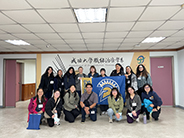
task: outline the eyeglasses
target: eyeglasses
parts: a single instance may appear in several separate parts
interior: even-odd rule
[[[151,88],[148,86],[146,87],[144,88],[146,89]]]
[[[91,87],[85,87],[88,88],[93,88]]]

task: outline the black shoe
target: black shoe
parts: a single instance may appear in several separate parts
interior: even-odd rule
[[[81,123],[84,123],[85,121],[85,119],[83,119],[82,118]]]

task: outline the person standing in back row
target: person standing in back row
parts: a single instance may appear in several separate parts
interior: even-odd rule
[[[41,80],[39,87],[39,89],[42,88],[44,92],[45,97],[48,99],[50,99],[52,95],[53,87],[54,82],[53,69],[50,65],[46,70],[44,74],[42,75]]]
[[[96,71],[96,70],[95,66],[91,66],[90,69],[90,73],[88,75],[89,78],[95,78],[99,76],[99,75]]]
[[[121,64],[118,63],[115,65],[116,69],[111,72],[110,76],[120,76],[124,75],[124,69],[121,65]]]
[[[151,87],[152,85],[152,80],[150,75],[147,71],[144,65],[140,64],[137,66],[137,70],[136,75],[137,79],[138,91],[137,92],[140,97],[141,97],[142,92],[144,92],[144,87],[143,89],[144,84],[148,83]]]
[[[75,85],[75,72],[73,67],[70,67],[67,71],[64,76],[64,83],[65,91],[68,91],[70,86],[73,85]]]

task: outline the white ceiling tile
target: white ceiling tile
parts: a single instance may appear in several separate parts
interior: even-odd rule
[[[171,36],[174,37],[183,37],[184,39],[184,30],[182,30],[178,32]]]
[[[101,51],[102,49],[102,47],[88,47],[87,49],[90,51]]]
[[[136,21],[143,11],[144,9],[144,7],[133,7],[131,8],[110,8],[109,14],[107,20],[108,21]]]
[[[79,24],[79,26],[82,32],[98,32],[106,30],[105,29],[105,23],[89,23],[85,24]]]
[[[151,46],[140,47],[142,46],[138,47],[135,47],[132,49],[136,50],[136,49],[140,50],[144,50],[149,48]]]
[[[140,47],[149,47],[153,45],[155,45],[155,43],[140,43],[140,45],[139,43]]]
[[[121,46],[122,48],[122,46],[125,47],[129,47],[130,46],[131,47],[136,45],[138,43],[134,43],[128,42],[130,43],[125,43],[123,42]]]
[[[70,9],[59,9],[55,10],[38,10],[38,11],[45,20],[50,23],[60,23],[73,22],[71,23],[76,22],[76,20],[76,18],[75,20],[73,13],[72,15],[72,10]]]
[[[145,31],[133,32],[131,31],[128,35],[127,37],[146,37],[152,32],[150,31]]]
[[[119,47],[118,50],[131,50],[135,47]]]
[[[111,0],[111,6],[143,6],[147,5],[150,1],[151,0]]]
[[[184,28],[184,21],[167,21],[164,25],[159,28],[159,30],[173,30],[180,29]]]
[[[85,39],[85,41],[88,45],[88,43],[92,44],[97,43],[103,43],[103,39]]]
[[[51,24],[51,25],[55,30],[57,32],[79,32],[79,30],[77,24]]]
[[[125,23],[107,23],[107,27],[106,31],[118,31],[116,32],[125,31],[129,31],[132,27],[134,23],[132,22],[127,22]]]
[[[87,51],[87,48],[85,47],[83,48],[71,48],[75,51]]]
[[[28,3],[26,1],[22,0],[12,0],[14,1],[10,0],[1,0],[0,3],[0,9],[3,10],[13,10],[17,9],[15,10],[20,9],[32,9]]]
[[[23,25],[23,26],[32,32],[37,33],[53,32],[55,31],[47,24],[25,24],[27,25]]]
[[[47,8],[62,8],[69,7],[68,1],[66,0],[61,0],[63,1],[59,0],[28,0],[29,3],[33,6],[35,7],[33,8],[40,8],[38,9],[42,8],[46,9]]]
[[[167,46],[161,46],[157,47],[153,46],[154,47],[150,47],[147,49],[163,49]]]
[[[143,42],[141,41],[145,39],[140,38],[127,38],[122,42],[125,43],[133,43],[136,42],[134,43],[138,42],[136,43]]]
[[[65,41],[70,44],[71,43],[82,43],[83,44],[84,43],[83,39],[79,39],[75,40],[71,39],[69,39],[65,40]]]
[[[38,46],[36,45],[45,45],[45,47],[47,43],[45,41],[41,40],[27,40],[28,43]]]
[[[151,21],[162,20],[166,20],[170,18],[172,16],[178,11],[180,10],[180,7],[176,6],[177,7],[173,6],[175,7],[171,6],[173,7],[148,7],[143,14],[139,20],[142,21],[140,20],[146,21],[146,20],[150,21],[153,20]]]
[[[124,40],[122,39],[105,39],[104,43],[119,43],[119,44]]]
[[[107,47],[117,47],[115,48],[119,47],[120,44],[118,43],[104,43],[104,45],[102,46]]]
[[[19,23],[45,23],[45,21],[33,10],[20,10],[16,11],[3,11],[3,13],[4,13],[8,16],[14,20]]]
[[[152,31],[156,29],[165,22],[161,21],[158,21],[156,22],[137,22],[133,28],[132,30],[134,31],[143,30],[141,31],[145,30],[148,30]]]
[[[5,32],[1,30],[0,29],[0,34],[5,34]]]
[[[103,50],[117,50],[119,48],[117,47],[103,47]]]
[[[183,17],[184,13],[184,10],[181,10],[180,12],[175,15],[175,16],[170,19],[172,20],[184,20],[184,15]]]
[[[65,44],[65,43],[62,39],[56,40],[51,40],[47,39],[49,40],[44,40],[48,43],[53,44]]]
[[[104,37],[104,33],[82,33],[83,37],[86,38],[103,38]]]
[[[97,0],[69,0],[69,2],[70,2],[72,7],[75,8],[94,8],[95,7],[96,8],[107,7],[109,2],[109,0],[99,0],[101,1]]]
[[[182,45],[180,46],[170,46],[164,48],[166,49],[176,49],[182,47]]]
[[[74,51],[72,49],[68,47],[69,48],[64,49],[66,48],[57,48],[58,51]]]
[[[80,33],[59,33],[60,36],[65,39],[82,39],[82,37]]]
[[[158,31],[160,30],[154,32],[148,37],[166,37],[171,35],[175,33],[177,31],[170,31],[164,30],[166,31]]]
[[[59,49],[57,48],[62,49],[60,48],[66,49],[71,48],[67,45],[62,45],[64,44],[57,45],[54,44],[54,45],[51,46],[55,48]]]
[[[12,40],[13,39],[17,39],[17,38],[9,34],[0,34],[0,39],[4,40],[11,39]]]
[[[87,44],[86,46],[91,48],[95,48],[102,47],[102,44],[100,43],[98,44]]]
[[[151,5],[160,5],[158,6],[163,5],[180,5],[184,3],[183,0],[152,0],[150,4]]]
[[[1,13],[0,14],[0,24],[13,24],[16,23]]]
[[[45,33],[43,34],[35,34],[38,36],[43,39],[45,39],[56,40],[61,39],[57,34],[53,33],[46,33],[48,34]]]
[[[53,47],[49,47],[49,48],[42,49],[45,51],[57,51],[59,50]]]
[[[179,41],[184,39],[184,37],[167,37],[169,38],[165,38],[162,42],[168,42]]]
[[[106,32],[105,38],[124,38],[127,34],[129,32]]]
[[[0,25],[0,29],[1,29],[7,32],[12,33],[26,33],[30,32],[28,31],[19,25]]]
[[[21,39],[27,40],[32,39],[41,39],[39,38],[33,34],[29,33],[30,34],[24,34],[20,33],[22,34],[11,34]]]

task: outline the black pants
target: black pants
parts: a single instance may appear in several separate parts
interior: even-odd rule
[[[70,111],[68,111],[64,109],[65,119],[67,121],[71,123],[73,123],[78,115],[80,114],[80,111],[78,109],[74,109]]]
[[[107,111],[109,107],[107,106],[109,105],[100,105],[100,109],[103,113],[103,111]]]
[[[155,118],[153,119],[158,120],[159,115],[161,112],[161,108],[157,111],[152,112],[152,118]],[[142,107],[143,112],[145,112],[148,120],[150,119],[150,112],[148,112],[146,108],[143,106]]]
[[[144,88],[142,87],[137,90],[137,93],[140,97],[142,101],[141,94],[142,96],[142,92],[144,92]]]
[[[49,127],[53,127],[54,125],[54,119],[53,118],[49,118],[48,117],[47,122],[49,126]]]

